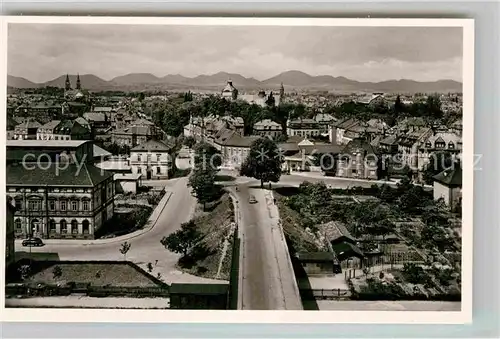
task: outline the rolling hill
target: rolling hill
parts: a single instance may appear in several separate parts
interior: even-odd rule
[[[462,92],[462,83],[451,80],[442,80],[431,82],[420,82],[406,79],[377,82],[361,82],[341,76],[337,77],[326,75],[313,76],[297,70],[291,70],[262,81],[252,78],[247,78],[239,74],[222,72],[210,75],[200,75],[191,78],[176,74],[169,74],[163,77],[158,77],[149,73],[133,73],[116,77],[109,81],[104,80],[92,74],[80,75],[82,87],[93,91],[108,90],[121,90],[136,91],[154,89],[168,90],[177,89],[187,90],[191,88],[196,89],[206,89],[217,90],[223,88],[229,78],[235,87],[244,90],[252,90],[276,88],[283,82],[285,89],[303,89],[335,91],[343,92],[347,91],[352,92],[362,91],[369,92],[404,92],[408,93],[423,92]],[[8,86],[15,88],[32,88],[42,86],[51,86],[64,87],[66,75],[62,75],[57,78],[41,84],[34,83],[24,78],[8,76]],[[76,83],[76,75],[69,76],[73,88]]]

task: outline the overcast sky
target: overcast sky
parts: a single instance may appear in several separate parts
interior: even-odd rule
[[[8,34],[8,74],[16,76],[21,76],[36,82],[44,82],[65,74],[94,74],[106,80],[130,73],[151,73],[155,75],[178,74],[193,76],[223,71],[263,80],[288,70],[299,70],[312,75],[344,76],[358,81],[381,81],[391,79],[412,79],[420,81],[432,81],[440,79],[462,80],[462,28],[366,27],[290,27],[164,26],[88,25],[21,24],[10,24]]]

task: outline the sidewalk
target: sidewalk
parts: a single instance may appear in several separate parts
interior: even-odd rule
[[[66,245],[73,245],[77,246],[86,245],[92,245],[105,244],[120,243],[132,239],[148,232],[155,227],[157,221],[163,210],[172,196],[172,192],[166,191],[164,196],[156,207],[153,211],[148,220],[146,224],[145,228],[139,230],[125,235],[112,238],[102,239],[87,240],[71,239],[44,239],[43,242],[47,245],[57,245],[61,244]],[[16,242],[19,246],[22,243],[23,239],[17,239]]]
[[[271,190],[265,190],[265,196],[267,207],[271,221],[275,225],[271,225],[271,232],[273,240],[275,253],[279,271],[280,280],[282,288],[285,310],[301,310],[303,309],[299,290],[292,264],[289,252],[281,222],[278,208],[274,203],[274,196]]]
[[[57,297],[39,297],[18,299],[16,298],[5,298],[5,307],[26,307],[63,308],[97,308],[101,309],[106,308],[117,309],[121,308],[132,309],[165,309],[169,308],[170,302],[170,298],[139,298],[117,297],[111,297],[101,298],[81,296],[61,296]]]

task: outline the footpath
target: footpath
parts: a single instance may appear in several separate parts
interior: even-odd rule
[[[46,245],[73,245],[77,246],[86,245],[98,245],[103,244],[122,243],[124,242],[142,235],[148,232],[154,228],[160,215],[172,196],[172,191],[166,191],[165,194],[153,211],[148,220],[144,228],[131,233],[116,237],[103,239],[85,240],[76,239],[72,240],[62,239],[47,239],[43,240]],[[23,240],[19,239],[15,242],[21,244]]]
[[[6,298],[5,303],[6,307],[31,307],[54,308],[97,308],[101,309],[105,308],[118,309],[165,309],[169,308],[170,302],[170,298],[144,298],[110,297],[102,298],[82,296],[59,296],[57,297],[39,297],[19,299],[17,298]]]

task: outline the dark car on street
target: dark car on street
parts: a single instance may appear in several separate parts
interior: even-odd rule
[[[24,240],[23,239],[22,246],[25,247],[36,247],[43,246],[44,244],[41,238],[29,238]]]

